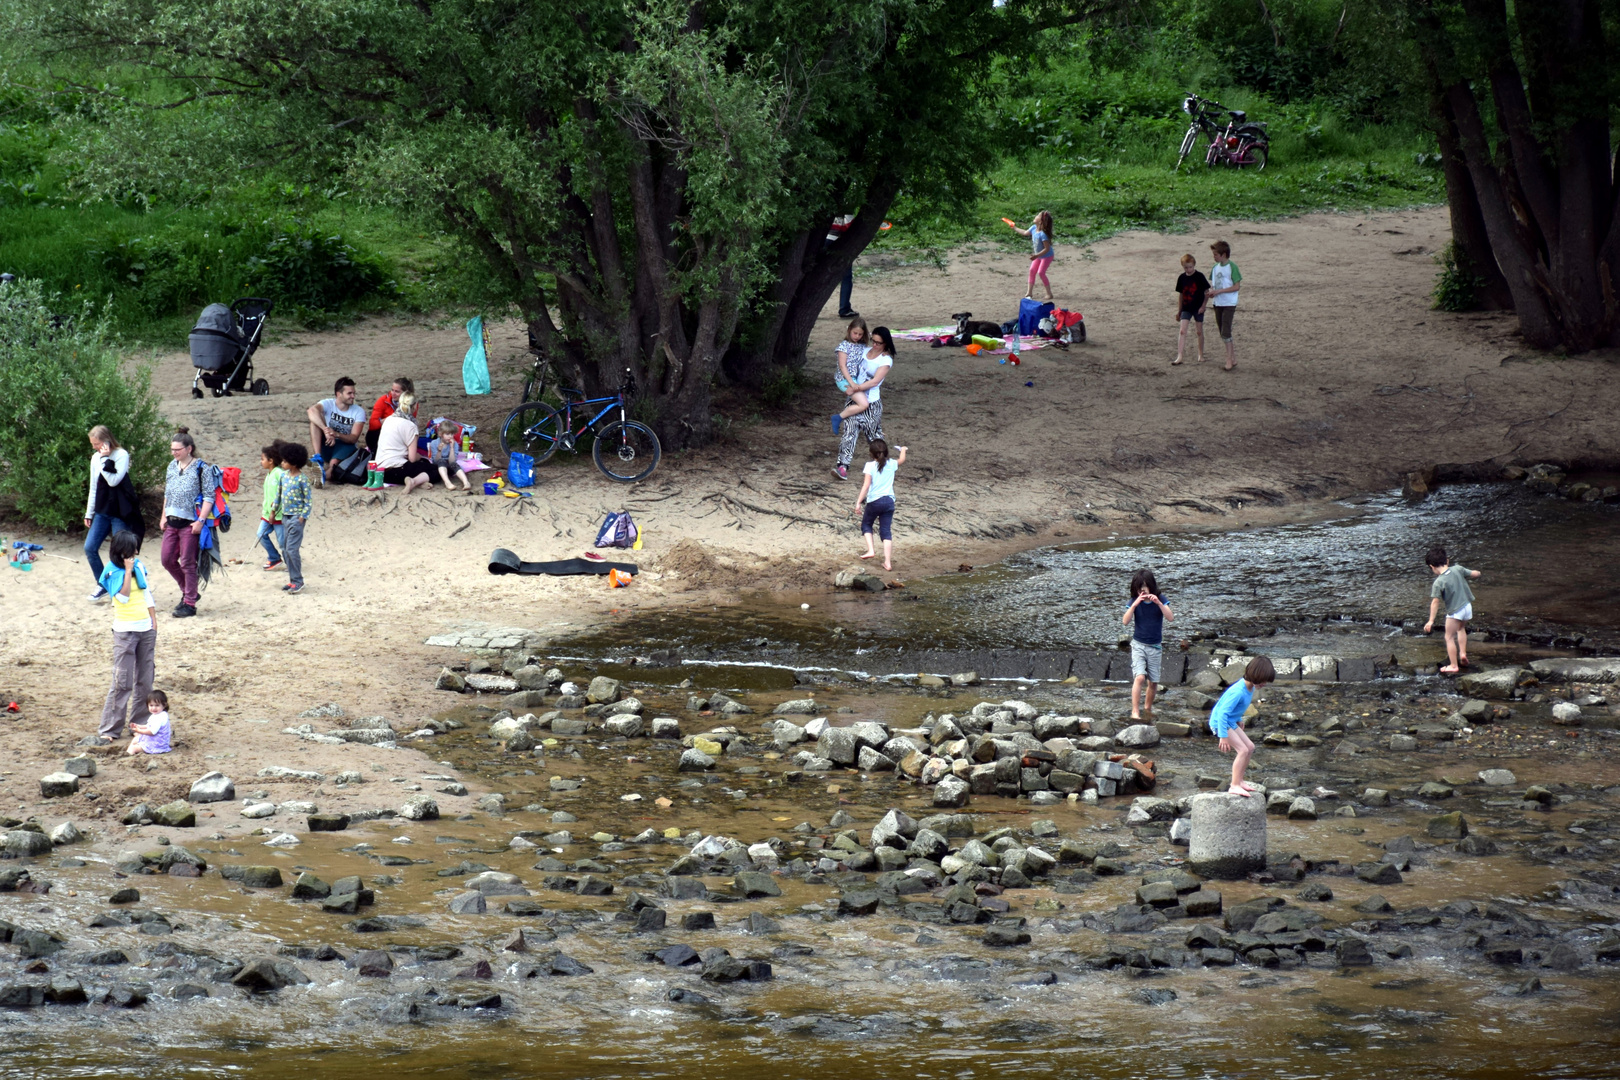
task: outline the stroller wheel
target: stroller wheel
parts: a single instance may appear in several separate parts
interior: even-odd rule
[[[230,392],[223,387],[213,388],[213,396],[217,398],[225,396]]]
[[[269,385],[266,379],[261,378],[253,381],[251,385],[251,393],[255,396],[267,396],[269,393]]]
[[[200,399],[204,397],[203,391],[199,388],[194,386],[192,389],[192,394],[193,398]]]

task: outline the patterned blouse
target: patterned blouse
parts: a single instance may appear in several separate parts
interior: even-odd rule
[[[182,469],[179,463],[171,460],[167,468],[164,498],[164,513],[166,517],[182,518],[189,521],[198,519],[198,496],[203,495],[209,505],[214,498],[217,486],[213,480],[213,471],[206,468],[200,460],[195,458]]]
[[[300,474],[289,474],[283,477],[281,499],[282,517],[284,521],[309,517],[312,508],[311,487],[309,481]]]

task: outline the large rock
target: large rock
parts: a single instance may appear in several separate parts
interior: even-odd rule
[[[487,910],[487,904],[485,896],[482,892],[475,890],[460,893],[449,902],[449,911],[454,914],[485,914]]]
[[[1113,737],[1117,746],[1137,749],[1153,747],[1160,743],[1161,735],[1156,726],[1147,724],[1132,724],[1119,732]]]
[[[628,714],[619,714],[603,720],[602,727],[604,732],[608,735],[631,737],[636,737],[642,735],[644,728],[644,723],[640,715]]]
[[[1134,799],[1126,821],[1126,825],[1135,825],[1158,821],[1172,821],[1176,816],[1176,804],[1163,798],[1145,796]]]
[[[427,820],[435,820],[439,818],[440,812],[437,802],[432,798],[426,795],[416,795],[406,800],[399,810],[399,816],[404,819],[416,821]]]
[[[1467,823],[1461,811],[1458,811],[1432,818],[1427,825],[1427,836],[1438,839],[1460,840],[1470,834]]]
[[[817,702],[812,698],[804,698],[785,701],[776,706],[772,711],[773,715],[805,715],[814,716],[818,711]]]
[[[442,668],[435,682],[435,689],[460,693],[466,689],[466,684],[463,677],[447,668]]]
[[[952,774],[944,778],[934,787],[933,802],[934,807],[959,808],[968,804],[970,791],[969,784]]]
[[[187,796],[187,801],[194,803],[210,803],[234,800],[235,795],[234,781],[220,772],[214,771],[206,774],[193,782]]]
[[[716,764],[716,758],[694,748],[683,751],[677,767],[677,772],[701,772],[714,768]]]
[[[310,984],[311,979],[287,960],[266,957],[249,961],[231,980],[232,984],[254,993],[269,992],[291,985]]]
[[[1300,678],[1309,681],[1335,681],[1337,677],[1337,657],[1324,655],[1303,656],[1300,661]]]
[[[60,798],[77,794],[79,786],[79,777],[73,773],[65,771],[60,771],[44,775],[39,782],[41,797],[46,798]]]
[[[3,850],[9,855],[22,857],[35,856],[47,854],[52,850],[52,842],[44,833],[23,829],[17,829],[4,833]]]
[[[1192,872],[1208,878],[1239,879],[1266,866],[1266,807],[1263,799],[1223,793],[1206,793],[1194,796],[1191,801],[1189,846],[1187,866]]]
[[[64,845],[74,843],[84,839],[84,835],[72,821],[61,823],[50,832],[49,839],[53,845]]]
[[[592,678],[585,695],[588,702],[592,704],[606,704],[618,701],[622,692],[621,684],[618,680],[602,676]]]
[[[182,800],[178,800],[159,807],[152,812],[153,820],[156,824],[178,828],[190,828],[196,826],[196,813],[190,804]]]
[[[1525,672],[1520,666],[1496,669],[1465,675],[1456,680],[1458,691],[1468,696],[1492,700],[1509,700]]]
[[[67,758],[64,762],[63,770],[81,778],[93,778],[97,773],[97,765],[94,758],[84,755]]]
[[[517,691],[519,687],[515,680],[509,676],[484,673],[467,675],[464,680],[466,689],[478,692],[486,692],[506,694]]]
[[[916,821],[897,809],[890,809],[873,829],[871,835],[871,847],[887,846],[903,850],[910,841],[918,835],[919,827]]]
[[[1581,708],[1572,702],[1560,701],[1553,705],[1551,711],[1553,720],[1558,723],[1568,725],[1578,725],[1582,717]]]
[[[1620,681],[1620,658],[1569,658],[1532,661],[1529,667],[1542,681],[1559,682],[1610,683]]]

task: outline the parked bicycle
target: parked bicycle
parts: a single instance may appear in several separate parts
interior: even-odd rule
[[[530,370],[526,376],[520,403],[542,400],[551,382],[551,364],[531,329],[528,336],[528,351],[532,354],[533,359]]]
[[[1178,171],[1201,137],[1209,139],[1204,159],[1209,166],[1224,164],[1239,168],[1250,167],[1263,171],[1268,162],[1269,146],[1265,123],[1248,121],[1244,111],[1227,109],[1218,102],[1190,93],[1183,101],[1183,111],[1189,115],[1189,126],[1183,137],[1176,166]],[[1224,112],[1229,118],[1223,127],[1217,117]]]
[[[661,457],[661,444],[652,429],[627,417],[627,404],[636,388],[632,373],[627,368],[625,382],[611,397],[586,398],[581,390],[559,386],[554,388],[561,400],[561,412],[539,399],[524,402],[511,412],[501,428],[502,450],[529,454],[537,465],[549,459],[559,449],[575,450],[579,439],[616,411],[619,416],[594,431],[593,460],[600,471],[611,479],[625,483],[643,480],[655,470]],[[574,426],[576,409],[587,418]],[[605,406],[593,416],[589,412],[596,405]]]

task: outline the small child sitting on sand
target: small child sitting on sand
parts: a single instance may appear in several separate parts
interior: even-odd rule
[[[126,755],[145,754],[165,754],[171,752],[171,725],[166,694],[159,690],[154,690],[146,697],[149,716],[146,725],[130,723],[130,730],[134,734]]]

